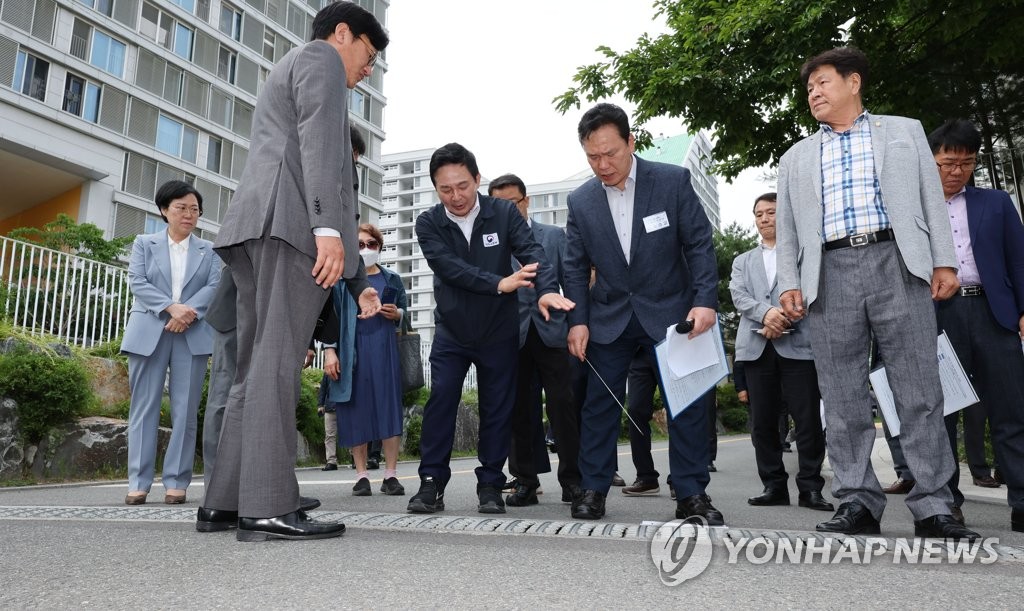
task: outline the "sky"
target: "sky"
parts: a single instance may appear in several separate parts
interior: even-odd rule
[[[620,52],[630,49],[644,32],[654,36],[667,30],[662,20],[655,21],[650,0],[391,0],[387,26],[392,40],[387,49],[388,70],[384,79],[386,140],[382,146],[385,154],[438,147],[449,142],[460,142],[476,155],[482,176],[489,179],[510,171],[520,176],[528,185],[562,180],[588,168],[576,135],[576,123],[590,104],[561,116],[551,100],[569,88],[578,67],[604,58],[596,49],[601,44]],[[753,228],[751,209],[755,197],[773,187],[758,180],[764,170],[754,169],[743,172],[731,186],[719,178],[720,203],[724,227],[734,220]],[[674,136],[686,130],[681,121],[664,118],[646,124],[653,135]],[[632,107],[622,99],[612,99],[628,111]]]

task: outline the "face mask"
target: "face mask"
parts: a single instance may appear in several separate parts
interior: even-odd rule
[[[379,252],[375,250],[371,249],[364,249],[359,251],[360,255],[363,259],[365,267],[369,268],[377,264],[379,259]]]

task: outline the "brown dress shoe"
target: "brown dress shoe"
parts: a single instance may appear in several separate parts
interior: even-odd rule
[[[164,500],[165,504],[182,504],[186,502],[186,494],[185,490],[169,489],[165,495],[165,499]]]
[[[916,480],[908,480],[901,478],[899,478],[889,486],[881,490],[886,494],[908,494],[911,489],[916,485]]]
[[[991,475],[985,475],[978,477],[974,477],[973,480],[974,485],[981,487],[988,488],[998,488],[1002,485],[994,479]]]
[[[148,493],[143,491],[133,491],[128,494],[125,498],[125,505],[140,505],[145,504],[147,499]]]

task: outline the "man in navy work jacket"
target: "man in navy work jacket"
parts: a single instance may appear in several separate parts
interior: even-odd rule
[[[424,410],[421,437],[420,491],[409,501],[408,512],[433,513],[444,509],[444,489],[451,475],[449,462],[453,444],[455,424],[463,383],[470,364],[476,365],[479,393],[478,495],[480,513],[505,513],[505,504],[500,493],[505,483],[503,468],[509,452],[510,436],[509,423],[514,403],[519,339],[519,306],[516,290],[535,286],[540,312],[548,320],[550,308],[569,311],[574,304],[559,294],[556,274],[521,214],[511,202],[479,194],[480,176],[474,155],[463,146],[452,142],[433,152],[428,170],[441,202],[417,217],[416,231],[421,250],[434,275],[435,335],[431,350],[431,393]],[[523,265],[517,272],[512,270],[512,256]]]
[[[590,376],[581,414],[580,465],[584,494],[571,508],[575,519],[599,519],[605,515],[605,499],[615,473],[615,454],[621,416],[619,404],[623,401],[629,364],[639,347],[653,357],[654,344],[665,337],[667,327],[685,319],[694,320],[691,338],[712,328],[717,317],[717,268],[710,224],[692,186],[688,169],[642,160],[634,156],[634,140],[625,111],[611,104],[599,104],[585,113],[578,126],[579,141],[596,176],[572,192],[568,198],[567,249],[565,276],[565,295],[578,305],[569,315],[568,349],[577,359],[589,359]],[[710,459],[706,402],[698,401],[669,422],[671,485],[677,496],[676,518],[718,525],[724,520],[705,493]],[[592,265],[596,271],[596,282],[588,289]]]

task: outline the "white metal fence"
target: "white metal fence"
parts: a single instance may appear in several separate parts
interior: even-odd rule
[[[0,309],[14,325],[23,328],[33,335],[49,334],[68,344],[89,347],[118,338],[126,324],[133,299],[126,269],[5,237],[0,237]],[[430,369],[429,364],[430,342],[421,342],[421,352],[426,386],[430,387]],[[464,385],[466,389],[476,389],[476,370],[471,366]],[[318,350],[313,366],[322,368],[322,353]]]
[[[51,334],[66,343],[87,347],[116,338],[124,328],[132,301],[126,269],[5,237],[0,237],[0,307],[13,324],[27,330],[33,335]]]

